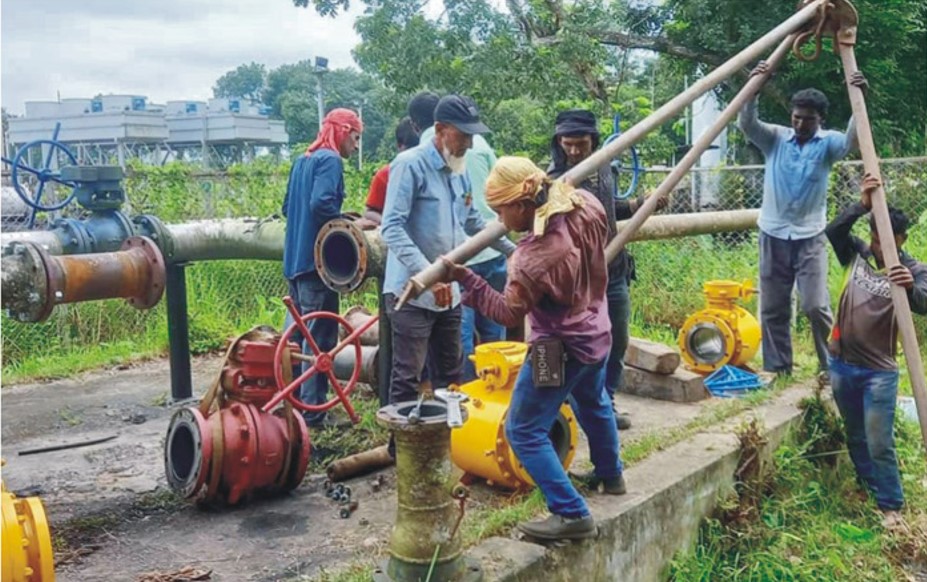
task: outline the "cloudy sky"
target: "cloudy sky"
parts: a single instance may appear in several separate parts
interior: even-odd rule
[[[294,7],[289,0],[4,0],[0,4],[0,77],[2,106],[14,114],[22,114],[26,100],[54,100],[60,91],[61,98],[91,97],[99,93],[144,95],[157,104],[176,99],[205,99],[212,96],[211,88],[218,77],[242,63],[256,61],[270,68],[319,55],[329,57],[329,67],[338,68],[353,65],[350,52],[359,40],[353,29],[353,19],[363,9],[359,6],[333,20],[320,18],[313,10]]]

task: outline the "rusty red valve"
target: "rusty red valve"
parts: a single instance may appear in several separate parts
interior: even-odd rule
[[[329,410],[339,403],[343,405],[352,421],[356,424],[360,420],[349,399],[358,381],[362,364],[361,335],[379,322],[377,317],[373,317],[356,330],[342,317],[336,314],[327,312],[315,312],[304,315],[300,315],[292,299],[288,296],[282,300],[295,321],[285,331],[278,343],[274,357],[274,375],[277,385],[282,388],[261,409],[267,413],[285,399],[298,409],[307,412],[320,412]],[[303,335],[313,354],[307,358],[311,363],[310,367],[291,382],[286,382],[285,352],[289,350],[293,342],[291,338],[297,331]],[[313,338],[308,328],[308,323],[318,319],[332,319],[347,330],[347,334],[330,352],[323,352]],[[313,405],[303,403],[294,393],[303,383],[320,372],[327,376],[336,396],[323,404]],[[335,356],[349,345],[353,346],[355,356],[353,370],[349,379],[344,385],[335,377],[333,366]]]

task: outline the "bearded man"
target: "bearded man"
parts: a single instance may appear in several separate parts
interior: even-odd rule
[[[430,379],[436,387],[460,382],[462,372],[461,321],[460,292],[457,283],[439,283],[395,311],[395,303],[410,278],[427,267],[435,260],[484,228],[485,221],[473,204],[472,185],[466,171],[465,155],[472,146],[473,136],[490,131],[480,120],[478,109],[472,100],[456,95],[442,97],[435,109],[435,136],[398,155],[391,164],[381,231],[388,253],[383,289],[392,328],[393,356],[389,395],[390,404],[416,399],[427,357],[431,357]],[[507,256],[515,249],[512,242],[503,237],[491,246]]]

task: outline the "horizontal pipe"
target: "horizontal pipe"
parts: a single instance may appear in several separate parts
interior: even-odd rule
[[[377,361],[379,348],[375,346],[369,346],[361,345],[361,367],[358,382],[374,386],[377,382]],[[349,345],[336,354],[333,361],[333,372],[336,378],[345,381],[349,380],[353,372],[355,364],[355,349]],[[312,355],[292,354],[294,360],[305,362],[310,365],[314,364],[316,358]]]
[[[39,322],[47,318],[56,305],[114,298],[126,298],[131,305],[139,309],[148,309],[157,304],[165,289],[165,265],[160,250],[151,240],[143,237],[133,237],[126,240],[119,251],[68,256],[52,256],[40,247],[29,243],[13,243],[9,253],[2,258],[2,307],[9,310],[11,317],[23,322]]]
[[[653,216],[638,229],[631,237],[631,241],[661,240],[691,236],[750,230],[755,228],[759,214],[759,209],[744,209],[731,211],[720,211]],[[631,223],[631,219],[617,222],[616,226],[619,233],[627,229]]]

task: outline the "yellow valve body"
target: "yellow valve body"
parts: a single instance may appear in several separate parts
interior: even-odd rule
[[[707,307],[689,316],[679,331],[678,342],[682,357],[688,367],[699,373],[710,373],[726,365],[740,366],[746,364],[756,353],[760,347],[761,331],[757,319],[748,311],[734,302],[738,299],[744,299],[756,292],[749,280],[742,283],[725,280],[717,280],[704,283],[704,291]],[[721,347],[718,360],[709,361],[695,353],[690,342],[691,336],[701,330],[711,334],[716,330],[721,339]]]
[[[529,489],[535,484],[517,458],[507,442],[504,425],[516,378],[526,356],[528,345],[518,342],[493,342],[477,346],[472,357],[479,379],[461,386],[459,390],[469,396],[470,400],[462,405],[468,410],[468,420],[463,426],[452,431],[451,442],[451,456],[454,463],[470,475],[486,479],[490,484],[512,489]],[[551,431],[551,437],[563,467],[568,468],[575,454],[577,437],[577,423],[570,407],[564,404]]]
[[[53,553],[48,524],[41,500],[37,497],[17,498],[3,486],[0,495],[0,510],[2,510],[2,561],[2,582],[53,582],[55,578]]]

